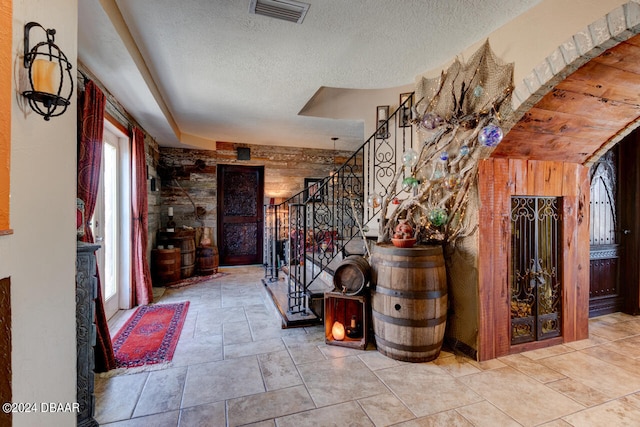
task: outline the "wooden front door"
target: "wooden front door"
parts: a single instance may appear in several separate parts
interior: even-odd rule
[[[620,286],[620,261],[621,257],[620,232],[618,176],[618,147],[616,146],[600,158],[590,169],[590,294],[589,317],[620,311],[622,307],[623,299]]]
[[[218,165],[218,241],[218,246],[221,265],[239,265],[262,264],[263,226],[264,167],[259,166]]]

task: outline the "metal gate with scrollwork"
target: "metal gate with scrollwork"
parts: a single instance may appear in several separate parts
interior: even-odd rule
[[[560,335],[561,323],[560,230],[559,198],[553,197],[530,197],[514,196],[511,200],[511,224],[512,228],[510,306],[511,304],[511,343],[516,344],[547,339]]]

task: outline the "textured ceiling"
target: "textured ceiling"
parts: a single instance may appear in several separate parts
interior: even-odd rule
[[[482,40],[499,27],[537,4],[540,0],[467,0],[445,1],[404,0],[307,0],[312,4],[302,25],[248,13],[250,0],[83,0],[79,2],[79,60],[162,146],[182,146],[215,147],[215,141],[332,148],[331,136],[339,137],[339,148],[356,148],[366,137],[364,119],[374,113],[375,101],[393,94],[396,104],[398,94],[412,84],[417,75],[440,66],[474,43]],[[313,96],[329,89],[331,96]]]

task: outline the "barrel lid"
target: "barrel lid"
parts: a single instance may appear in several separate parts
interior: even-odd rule
[[[441,245],[435,245],[419,244],[409,248],[399,248],[388,242],[381,243],[376,243],[373,248],[373,253],[391,254],[403,256],[424,256],[425,254],[430,255],[439,255],[443,253],[443,249]]]

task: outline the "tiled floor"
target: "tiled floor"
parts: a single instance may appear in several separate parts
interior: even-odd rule
[[[185,325],[173,361],[161,369],[96,378],[96,419],[105,426],[230,426],[249,425],[262,427],[347,426],[579,426],[640,426],[640,319],[619,313],[590,320],[590,339],[479,363],[444,351],[436,361],[427,363],[404,363],[387,358],[375,350],[363,351],[325,344],[323,327],[281,329],[279,317],[261,281],[263,270],[257,267],[226,269],[228,276],[203,284],[166,292],[157,302],[163,303],[187,300],[191,302]],[[126,317],[122,315],[112,327],[114,332]]]

